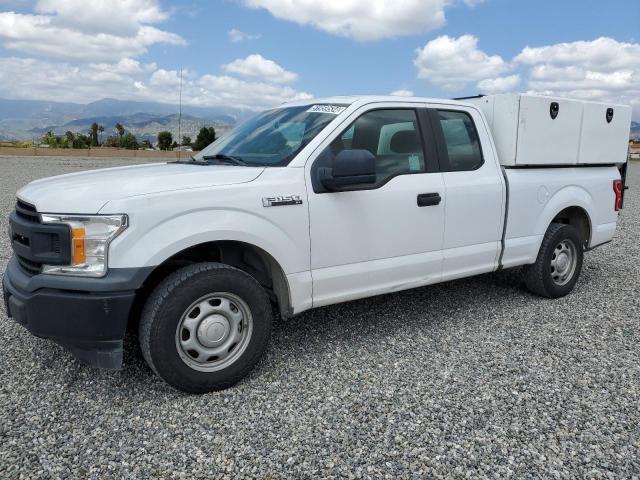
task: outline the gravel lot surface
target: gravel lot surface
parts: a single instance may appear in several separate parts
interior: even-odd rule
[[[519,284],[517,272],[503,272],[316,310],[285,321],[277,320],[268,354],[248,379],[228,391],[193,397],[171,390],[147,369],[134,341],[130,339],[122,372],[99,371],[79,364],[54,343],[33,337],[0,312],[0,478],[36,477],[47,478],[141,478],[286,477],[293,478],[541,477],[640,478],[640,216],[640,163],[631,165],[626,207],[614,242],[587,254],[583,273],[574,293],[557,301],[534,297]],[[0,267],[4,268],[10,255],[6,232],[8,212],[13,208],[15,190],[32,179],[79,170],[128,163],[121,159],[0,158]]]

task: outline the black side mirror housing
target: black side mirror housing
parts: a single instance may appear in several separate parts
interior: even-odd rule
[[[319,170],[320,180],[323,186],[330,191],[337,191],[343,188],[357,185],[374,184],[376,181],[376,160],[374,155],[367,150],[353,149],[355,150],[344,150],[338,153],[333,164],[333,168],[322,168]]]

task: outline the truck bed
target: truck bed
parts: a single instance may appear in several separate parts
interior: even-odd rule
[[[618,215],[614,208],[613,181],[620,178],[620,172],[616,166],[590,166],[588,167],[532,168],[503,168],[507,190],[507,211],[503,244],[502,267],[507,268],[535,261],[543,236],[548,226],[565,204],[570,203],[584,210],[589,218],[592,233],[587,242],[587,248],[593,248],[611,240],[614,234]]]

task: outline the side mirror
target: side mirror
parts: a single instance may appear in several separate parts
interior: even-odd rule
[[[344,150],[339,152],[334,161],[333,168],[323,168],[319,170],[320,180],[323,186],[330,191],[337,191],[344,187],[367,184],[374,184],[376,181],[376,160],[374,155],[367,150]]]

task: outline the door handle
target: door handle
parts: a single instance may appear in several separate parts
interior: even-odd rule
[[[432,206],[439,205],[441,201],[441,197],[439,193],[426,193],[417,195],[417,203],[418,207]]]

